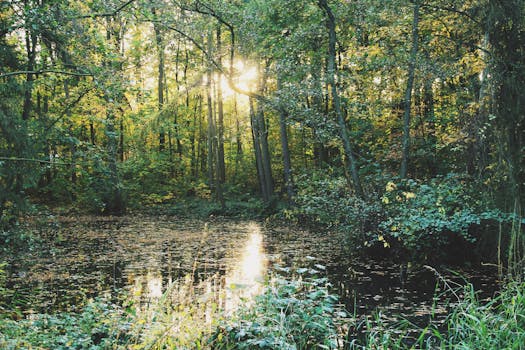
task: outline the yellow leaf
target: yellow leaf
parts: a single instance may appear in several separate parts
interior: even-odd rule
[[[393,190],[397,189],[397,188],[396,184],[391,181],[389,181],[386,185],[386,191],[389,192],[393,191]]]

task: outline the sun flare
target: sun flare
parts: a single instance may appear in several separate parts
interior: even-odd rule
[[[255,90],[257,82],[257,77],[258,75],[256,67],[246,65],[244,62],[240,61],[234,64],[234,69],[236,73],[237,73],[233,79],[233,82],[236,87],[241,90],[251,92]],[[222,91],[224,97],[229,97],[237,93],[232,89],[228,80],[225,76],[221,76],[220,82]]]

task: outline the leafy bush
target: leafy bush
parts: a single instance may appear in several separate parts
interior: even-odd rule
[[[289,280],[278,278],[269,284],[263,294],[256,298],[254,305],[246,307],[238,311],[234,318],[218,328],[210,339],[212,348],[217,349],[251,349],[255,348],[268,349],[335,349],[338,345],[337,340],[338,336],[336,323],[337,313],[336,302],[338,298],[328,292],[326,279],[318,278],[307,278],[295,280]],[[307,269],[299,269],[298,272],[304,273]]]
[[[19,321],[7,320],[0,321],[0,348],[5,349],[25,349],[29,348],[48,349],[112,349],[125,348],[123,345],[129,342],[130,319],[125,315],[123,311],[112,305],[96,301],[88,304],[82,313],[78,314],[68,313],[53,315],[41,314],[29,319]]]
[[[295,200],[295,205],[293,208],[284,210],[284,217],[304,223],[308,223],[325,227],[336,227],[348,230],[357,229],[364,229],[369,226],[371,222],[376,222],[381,208],[379,203],[371,202],[367,202],[353,195],[350,190],[347,180],[342,176],[333,176],[329,174],[320,172],[312,172],[311,174],[300,176],[296,181],[297,193]]]
[[[409,255],[425,258],[432,254],[436,258],[440,254],[445,255],[452,244],[462,246],[475,242],[476,238],[469,230],[474,224],[478,224],[484,219],[491,219],[502,220],[502,215],[497,211],[483,208],[480,201],[472,194],[466,180],[455,174],[450,174],[445,177],[439,177],[432,179],[427,183],[420,183],[413,180],[406,180],[395,183],[391,181],[387,183],[385,192],[381,199],[385,218],[379,225],[377,232],[369,232],[369,239],[368,244],[379,241],[385,248],[394,245],[401,246],[409,251]]]

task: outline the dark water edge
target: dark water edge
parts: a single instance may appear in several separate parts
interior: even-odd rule
[[[345,245],[345,237],[338,233],[315,232],[287,227],[268,227],[261,222],[214,218],[207,221],[166,216],[159,217],[134,215],[123,217],[95,217],[91,216],[47,217],[45,222],[28,220],[25,225],[43,241],[39,249],[8,257],[8,276],[7,287],[16,291],[20,298],[28,301],[22,311],[27,314],[78,310],[86,299],[102,295],[116,300],[123,293],[144,301],[150,301],[161,296],[168,286],[187,284],[190,279],[198,298],[212,290],[240,289],[231,286],[250,286],[263,279],[265,273],[289,271],[293,274],[294,269],[308,267],[316,270],[320,276],[327,276],[349,313],[358,317],[379,311],[393,319],[400,316],[422,326],[426,324],[431,316],[435,319],[443,319],[454,305],[454,296],[439,278],[446,279],[451,287],[461,294],[461,286],[470,281],[480,293],[481,298],[490,298],[497,289],[496,270],[492,267],[482,266],[454,271],[441,267],[409,266],[407,270],[387,261],[374,261],[352,257]],[[239,296],[233,294],[221,301],[221,306],[226,306]]]

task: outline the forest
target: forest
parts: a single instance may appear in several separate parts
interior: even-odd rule
[[[525,215],[525,0],[1,0],[0,7],[0,348],[18,349],[521,349],[525,343]]]

